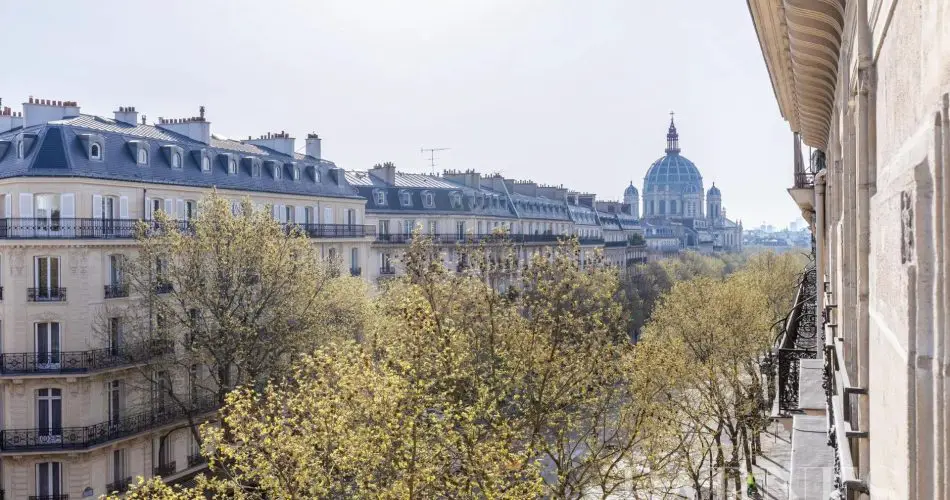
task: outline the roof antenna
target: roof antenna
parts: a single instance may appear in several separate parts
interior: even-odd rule
[[[436,152],[443,151],[451,149],[452,148],[420,148],[420,153],[424,154],[428,152],[428,159],[430,163],[431,173],[433,176],[436,175]]]

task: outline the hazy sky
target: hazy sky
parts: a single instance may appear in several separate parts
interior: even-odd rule
[[[670,110],[675,110],[683,154],[699,165],[707,189],[713,181],[721,188],[729,216],[752,228],[766,221],[783,227],[799,214],[785,190],[792,182],[791,131],[781,119],[745,2],[688,0],[558,0],[200,1],[196,0],[60,2],[0,0],[5,55],[0,74],[0,96],[8,106],[30,97],[78,101],[85,113],[108,115],[118,106],[134,106],[152,120],[196,115],[199,104],[206,106],[213,133],[238,138],[284,129],[298,138],[298,149],[309,131],[323,137],[323,155],[345,169],[366,169],[376,162],[393,161],[401,171],[428,172],[420,147],[445,147],[437,168],[471,169],[597,193],[599,199],[618,199],[631,179],[640,188],[648,166],[663,154]]]

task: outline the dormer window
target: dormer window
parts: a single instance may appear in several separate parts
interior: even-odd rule
[[[279,164],[274,166],[273,175],[274,173],[274,178],[278,180],[282,179],[282,168]]]
[[[145,149],[139,149],[137,155],[137,163],[141,165],[147,165],[148,163],[148,151]]]
[[[400,197],[401,203],[404,207],[409,207],[412,205],[412,201],[411,192],[407,191],[404,191],[400,193]]]
[[[102,155],[101,146],[97,143],[93,143],[90,148],[90,159],[97,160],[102,160]]]
[[[234,159],[230,159],[228,163],[228,174],[231,175],[236,175],[237,173],[237,161]]]
[[[322,179],[320,170],[315,168],[314,173],[314,179],[316,183],[318,183],[322,182]]]
[[[24,157],[24,144],[22,140],[18,140],[16,148],[17,154],[17,158],[19,159],[23,159]]]
[[[171,167],[175,169],[182,169],[182,158],[181,154],[177,152],[173,152],[171,159]]]
[[[385,191],[381,190],[374,190],[374,196],[375,202],[377,206],[383,206],[387,205],[386,195]]]
[[[461,193],[453,192],[450,196],[450,200],[452,208],[457,208],[455,209],[461,208],[462,204],[462,197]]]
[[[210,172],[211,170],[211,162],[209,157],[207,156],[202,156],[201,159],[201,170],[204,172]]]
[[[293,167],[292,176],[293,174],[293,180],[295,181],[299,181],[300,179],[300,171],[299,167]]]
[[[423,200],[424,206],[428,208],[432,208],[435,206],[434,199],[434,195],[431,191],[427,191],[423,193]]]
[[[255,159],[256,160],[252,160],[251,167],[251,172],[253,177],[260,177],[261,175],[261,166],[259,161]]]

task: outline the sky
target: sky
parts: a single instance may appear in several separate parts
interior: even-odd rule
[[[631,180],[640,190],[648,167],[663,154],[670,112],[674,110],[682,152],[700,168],[707,189],[715,181],[729,215],[751,229],[765,222],[782,228],[800,215],[785,189],[792,184],[792,133],[779,112],[745,1],[663,0],[441,0],[225,1],[197,0],[62,2],[0,1],[5,55],[0,74],[0,97],[6,107],[23,102],[29,97],[78,101],[84,113],[108,116],[119,106],[134,106],[149,119],[195,116],[204,104],[214,134],[237,138],[287,130],[302,150],[306,133],[318,133],[323,140],[323,156],[348,170],[364,170],[376,163],[393,161],[402,172],[431,172],[421,148],[451,148],[438,154],[436,169],[471,169],[596,193],[598,199],[619,199]]]

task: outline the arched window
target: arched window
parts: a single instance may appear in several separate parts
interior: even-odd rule
[[[282,168],[279,164],[274,167],[274,178],[277,179],[282,179]]]
[[[138,151],[137,160],[138,164],[144,165],[148,164],[148,151],[144,149],[139,149]]]
[[[260,177],[261,175],[261,166],[259,160],[252,160],[252,176],[255,177]]]
[[[101,146],[97,143],[93,143],[90,148],[90,158],[96,160],[101,160],[102,158],[101,150]]]
[[[24,156],[24,145],[22,140],[21,140],[17,142],[17,158],[21,160]]]
[[[315,169],[314,174],[315,182],[319,183],[322,182],[321,179],[321,172],[317,169]]]
[[[659,203],[659,214],[661,215],[665,215],[666,213],[666,200],[660,200]]]
[[[207,156],[202,156],[201,161],[201,170],[205,172],[209,172],[211,169],[211,165],[210,158]]]
[[[298,167],[294,167],[293,170],[293,179],[294,181],[298,181],[300,178],[300,171]]]
[[[181,168],[182,166],[182,161],[181,154],[177,152],[173,152],[171,160],[171,164],[172,168]]]
[[[676,214],[677,212],[677,203],[675,200],[671,200],[670,203],[670,213],[672,214]]]
[[[228,164],[228,174],[233,175],[237,174],[237,164],[236,160],[232,159],[231,159]]]

